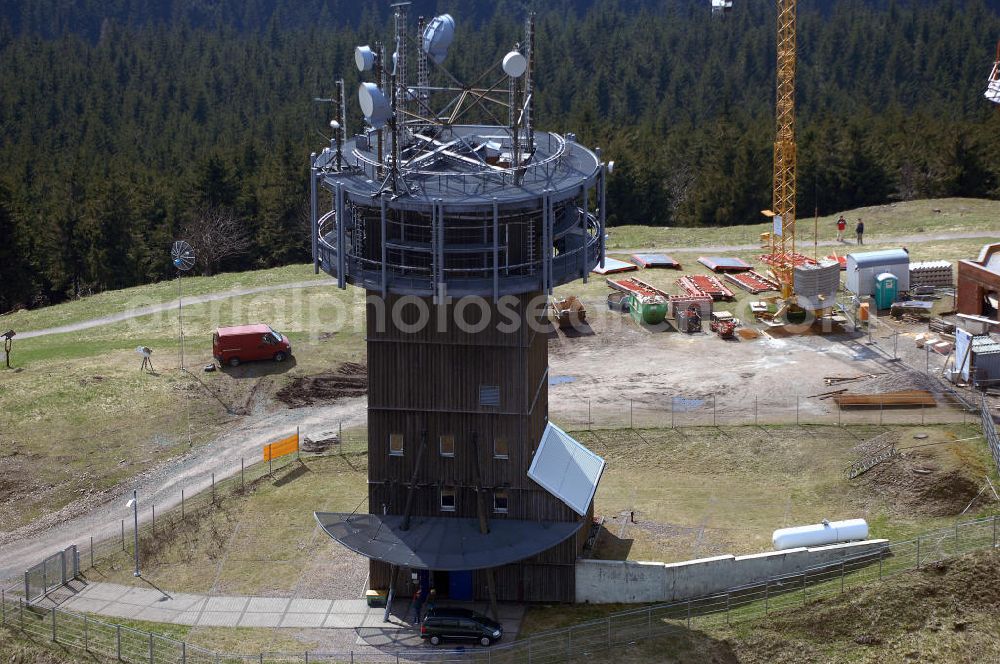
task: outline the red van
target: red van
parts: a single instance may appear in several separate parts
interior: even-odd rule
[[[281,363],[292,354],[290,342],[286,337],[264,324],[249,325],[218,328],[213,335],[213,355],[220,365],[238,366],[242,362],[260,360],[273,360]]]

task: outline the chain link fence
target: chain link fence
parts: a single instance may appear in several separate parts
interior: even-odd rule
[[[605,650],[642,640],[680,634],[689,629],[709,629],[766,616],[771,612],[799,607],[962,554],[996,547],[1000,515],[958,523],[950,527],[925,533],[912,540],[890,543],[878,550],[794,574],[772,577],[765,581],[707,597],[613,613],[604,618],[562,629],[547,631],[510,643],[499,644],[487,649],[451,650],[424,649],[409,651],[381,652],[374,649],[363,652],[332,653],[314,652],[237,655],[218,653],[156,634],[98,620],[54,607],[47,610],[0,591],[0,624],[20,631],[31,638],[134,664],[201,663],[265,664],[322,662],[327,663],[451,662],[476,663],[545,664],[585,659]]]

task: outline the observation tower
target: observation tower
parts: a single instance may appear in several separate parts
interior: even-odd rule
[[[448,68],[447,54],[456,30],[451,15],[418,20],[415,34],[408,30],[407,3],[396,4],[393,39],[358,47],[353,54],[362,79],[357,95],[365,125],[349,133],[343,82],[339,81],[331,144],[312,156],[312,241],[315,266],[335,277],[342,289],[349,284],[366,289],[369,472],[367,513],[316,513],[317,520],[332,538],[371,560],[370,588],[391,592],[427,593],[432,586],[442,598],[526,601],[574,601],[574,565],[590,529],[593,496],[605,462],[548,421],[547,299],[555,287],[586,276],[603,259],[607,164],[572,135],[534,130],[534,17],[527,18],[523,39],[466,82]]]

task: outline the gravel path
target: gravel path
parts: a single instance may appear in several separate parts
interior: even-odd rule
[[[16,338],[23,339],[79,331],[120,322],[177,308],[179,302],[175,299],[168,302],[130,309],[109,315],[60,326],[38,330],[19,332]],[[324,286],[330,287],[330,280],[311,280],[249,288],[235,289],[198,296],[183,297],[183,304],[186,306],[266,292]]]
[[[326,438],[335,433],[340,422],[346,428],[366,423],[366,399],[357,398],[330,405],[281,410],[247,416],[236,422],[233,427],[210,443],[192,450],[183,456],[168,461],[138,478],[136,483],[141,505],[154,504],[164,512],[179,504],[182,488],[187,496],[192,496],[211,486],[211,473],[215,472],[217,481],[238,473],[240,457],[258,459],[262,445],[298,426],[302,435],[315,439]],[[120,519],[127,516],[123,498],[117,496],[95,506],[80,506],[52,514],[6,535],[0,551],[0,579],[14,577],[46,556],[72,543],[84,544],[93,535],[95,542],[118,533]],[[151,514],[148,510],[140,509],[140,521],[144,523]]]
[[[870,236],[866,234],[865,238],[868,244],[897,244],[902,245],[935,241],[984,238],[996,238],[996,233],[987,231],[962,231],[964,232],[929,234],[917,234],[882,237]],[[702,253],[715,252],[729,252],[758,250],[762,247],[758,244],[724,245],[694,246],[623,248],[608,248],[607,253],[614,254],[681,252],[698,252]],[[857,246],[853,241],[822,240],[818,242],[818,246],[833,246],[849,248],[853,252]],[[814,245],[810,242],[803,242],[799,249],[808,249]]]

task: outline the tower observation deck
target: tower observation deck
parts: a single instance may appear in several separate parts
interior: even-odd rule
[[[605,463],[548,421],[547,333],[542,323],[548,295],[559,285],[584,278],[604,259],[607,163],[571,135],[534,130],[534,22],[526,20],[524,38],[468,84],[448,68],[447,53],[456,28],[450,14],[418,21],[416,35],[407,30],[407,3],[397,3],[392,41],[357,47],[353,56],[362,76],[357,98],[366,122],[360,130],[348,133],[345,93],[339,81],[330,144],[311,156],[311,231],[315,267],[335,277],[341,289],[350,284],[366,290],[369,465],[368,514],[317,513],[317,520],[332,538],[371,560],[370,587],[408,593],[436,591],[453,599],[573,601],[575,560],[588,534],[593,496]]]

